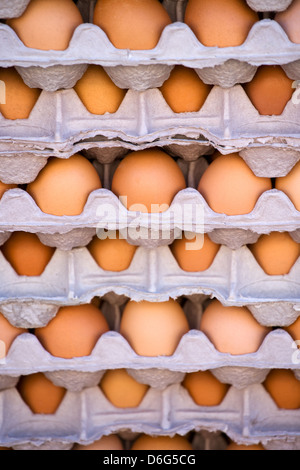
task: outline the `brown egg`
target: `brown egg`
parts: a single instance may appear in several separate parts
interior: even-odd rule
[[[234,442],[232,442],[227,446],[226,450],[265,450],[265,448],[260,444],[246,445],[238,444]]]
[[[36,88],[31,88],[25,84],[20,76],[14,67],[10,67],[8,68],[0,68],[0,79],[5,85],[5,105],[0,100],[0,111],[4,118],[12,120],[21,119],[26,119],[28,118],[40,95],[41,90]]]
[[[284,369],[273,369],[268,375],[265,380],[263,384],[265,388],[277,406],[282,409],[300,409],[300,382],[295,376],[292,370]]]
[[[276,178],[275,183],[275,188],[280,191],[284,192],[289,198],[294,205],[298,212],[300,209],[300,160],[286,176]]]
[[[165,27],[172,22],[167,12],[158,0],[122,0],[122,3],[118,0],[98,0],[95,7],[94,14],[93,23],[99,26],[106,34],[111,42],[116,48],[120,49],[143,50],[155,48]]]
[[[183,387],[186,388],[196,404],[200,406],[217,406],[221,404],[225,397],[230,387],[228,384],[221,383],[211,372],[212,371],[206,370],[208,371],[200,371],[192,373],[187,373],[182,383]]]
[[[181,170],[172,157],[163,151],[155,149],[148,149],[139,151],[131,152],[120,162],[113,176],[111,188],[112,192],[118,196],[125,207],[129,210],[144,212],[163,212],[168,209],[177,193],[186,188],[185,178]]]
[[[289,79],[281,66],[267,65],[258,68],[253,80],[243,85],[245,91],[253,105],[261,115],[281,115],[283,112],[287,104],[291,99],[294,92],[293,84],[293,80]]]
[[[283,328],[290,334],[294,341],[299,342],[298,347],[299,349],[300,347],[300,317],[298,317],[297,320],[290,325]]]
[[[137,248],[138,247],[128,243],[126,239],[120,238],[118,231],[116,234],[116,238],[107,238],[102,240],[96,236],[87,247],[94,259],[103,270],[116,272],[120,272],[129,268]]]
[[[201,319],[199,328],[208,338],[219,352],[226,353],[233,355],[238,355],[254,353],[258,350],[266,336],[272,329],[259,324],[248,309],[245,307],[227,307],[222,305],[219,301],[215,299],[208,306],[205,310]]]
[[[276,13],[274,20],[278,22],[285,31],[291,41],[295,43],[300,43],[300,33],[299,29],[300,15],[300,0],[293,0],[292,4],[284,11]]]
[[[0,358],[4,358],[7,354],[12,344],[16,338],[18,336],[24,333],[28,332],[28,330],[23,328],[18,328],[14,326],[0,313]]]
[[[172,252],[181,269],[188,272],[198,272],[207,270],[212,264],[221,246],[211,241],[207,234],[198,234],[198,238],[203,237],[203,247],[198,247],[197,238],[192,239],[188,239],[184,233],[183,233],[181,238],[176,239],[170,246]],[[200,246],[202,241],[200,240]]]
[[[223,213],[227,215],[237,215],[250,213],[254,208],[259,197],[266,191],[272,189],[272,184],[270,178],[257,177],[248,166],[243,159],[238,153],[234,153],[227,155],[222,155],[214,160],[211,163],[203,174],[198,185],[198,190],[203,196],[212,210],[218,213]]]
[[[149,386],[138,382],[124,369],[107,370],[99,385],[100,388],[110,403],[114,406],[120,408],[135,408],[139,406],[148,390]]]
[[[27,47],[42,50],[64,50],[68,48],[71,39],[76,28],[83,23],[82,17],[75,3],[71,0],[31,0],[26,10],[20,17],[7,20],[7,24],[14,30],[20,39]]]
[[[22,232],[14,232],[6,242],[2,245],[1,250],[4,256],[11,265],[17,274],[24,276],[40,276],[43,272],[50,261],[55,251],[55,249],[42,244],[37,235],[32,233]]]
[[[156,302],[140,301],[142,302],[129,301],[125,307],[122,316],[120,324],[120,334],[124,336],[136,353],[143,356],[171,356],[175,351],[183,335],[189,331],[189,326],[184,311],[177,301],[170,299],[169,301],[163,302]]]
[[[33,198],[41,210],[45,213],[60,216],[71,216],[81,214],[91,192],[102,187],[98,173],[92,163],[80,154],[77,153],[67,159],[63,159],[54,157],[50,158],[47,164],[40,172],[35,180],[27,186],[27,191]]]
[[[300,244],[294,241],[288,232],[274,232],[265,235],[261,235],[257,242],[248,246],[258,263],[267,275],[283,275],[288,274],[300,255]]]
[[[105,332],[109,331],[109,326],[103,314],[98,308],[91,304],[85,304],[83,305],[61,307],[55,317],[44,327],[35,329],[35,334],[45,349],[53,356],[70,359],[74,357],[89,356],[92,352],[98,340]]]
[[[107,436],[103,436],[98,440],[97,440],[91,444],[87,445],[79,444],[75,444],[72,450],[125,450],[122,441],[119,437],[119,436],[115,434],[112,434]]]
[[[188,440],[186,437],[178,435],[172,436],[153,436],[142,434],[135,440],[130,449],[135,451],[140,450],[193,450],[192,444]]]
[[[14,450],[12,448],[4,447],[0,447],[0,450]]]
[[[252,27],[259,19],[258,14],[251,10],[247,3],[243,0],[189,0],[187,6],[185,14],[184,21],[192,30],[202,44],[209,47],[229,47],[242,45],[245,41]]]
[[[0,199],[1,199],[4,193],[10,189],[13,189],[19,187],[15,184],[7,184],[0,181]]]
[[[90,65],[84,75],[76,84],[74,88],[79,97],[86,108],[90,113],[98,115],[103,115],[106,113],[115,113],[121,104],[127,92],[128,91],[117,87],[101,66],[94,65]]]
[[[172,69],[170,76],[159,89],[167,103],[175,113],[198,112],[204,104],[212,88],[211,86],[205,84],[198,76],[194,69],[178,65]]]
[[[42,373],[36,373],[21,377],[17,385],[17,389],[23,400],[35,414],[54,414],[60,405],[66,393],[66,389],[55,385]]]

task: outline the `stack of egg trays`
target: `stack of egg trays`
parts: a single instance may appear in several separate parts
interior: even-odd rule
[[[171,255],[168,246],[178,232],[184,230],[181,212],[173,211],[173,229],[168,237],[171,210],[157,217],[128,213],[109,189],[109,178],[106,174],[106,187],[91,194],[83,214],[77,217],[59,218],[41,213],[27,193],[20,189],[9,190],[1,200],[0,226],[3,243],[15,229],[37,233],[42,241],[58,249],[37,286],[26,279],[16,287],[14,272],[10,269],[9,279],[1,295],[1,309],[14,325],[32,328],[46,324],[57,312],[58,306],[82,303],[101,295],[112,330],[101,337],[90,357],[65,360],[54,358],[44,351],[34,335],[26,333],[17,338],[1,366],[1,398],[2,402],[1,443],[17,448],[55,444],[68,447],[74,442],[89,443],[104,434],[125,430],[158,434],[183,434],[191,430],[225,431],[234,440],[243,443],[261,442],[268,448],[299,448],[299,423],[297,411],[278,410],[261,385],[271,368],[290,368],[299,377],[298,355],[291,337],[280,327],[269,334],[257,353],[238,357],[218,353],[197,327],[204,303],[214,296],[227,305],[247,305],[262,324],[286,327],[298,317],[297,264],[288,277],[269,278],[258,267],[244,245],[271,231],[286,230],[298,241],[299,214],[289,199],[279,191],[271,190],[262,195],[252,213],[245,216],[226,216],[214,213],[195,189],[197,178],[203,169],[199,158],[216,148],[223,153],[239,152],[258,176],[285,176],[298,160],[297,89],[299,46],[291,43],[280,26],[272,20],[264,19],[254,26],[243,46],[219,50],[201,45],[188,26],[181,22],[187,1],[169,0],[163,2],[175,22],[166,28],[157,47],[151,51],[122,51],[115,49],[101,29],[89,23],[95,2],[82,0],[78,3],[87,22],[76,30],[69,48],[62,52],[46,52],[27,49],[7,25],[0,24],[1,67],[15,66],[27,84],[44,90],[29,120],[11,123],[4,119],[1,124],[0,149],[1,180],[24,185],[33,180],[50,156],[66,158],[79,151],[97,160],[100,165],[113,171],[115,160],[131,150],[160,146],[174,155],[186,172],[189,188],[179,193],[172,203],[182,208],[190,207],[186,219],[191,232],[207,232],[217,242],[223,245],[210,269],[205,273],[188,274],[182,272]],[[159,301],[179,296],[186,299],[185,308],[191,327],[172,357],[146,358],[137,356],[117,331],[124,299]],[[285,71],[295,82],[295,95],[281,117],[260,117],[239,85],[250,80],[261,64],[278,64],[278,56]],[[132,265],[126,272],[117,275],[102,272],[84,247],[99,229],[127,229],[130,223],[141,228],[140,237],[129,240],[139,246]],[[117,113],[100,117],[89,115],[72,88],[90,63],[102,65],[119,87],[130,89]],[[157,88],[165,81],[176,64],[194,68],[202,80],[214,86],[200,113],[175,114],[168,108]],[[66,386],[68,394],[57,414],[49,418],[35,416],[22,403],[14,387],[20,375],[43,370],[55,383]],[[151,387],[137,414],[117,411],[107,403],[96,409],[103,397],[97,385],[106,369],[124,367],[139,380]],[[182,388],[181,382],[186,372],[211,369],[218,378],[233,386],[221,406],[212,408],[196,407]],[[286,8],[287,1],[257,3],[252,1],[250,7],[259,11],[279,11]],[[239,268],[241,258],[251,265],[255,278],[253,286]],[[12,7],[19,2],[4,2],[0,18],[20,16]],[[34,124],[46,103],[50,111],[45,124],[34,131]],[[113,204],[116,210],[112,219],[96,211],[99,205]],[[52,272],[54,263],[65,275],[66,284],[62,288]],[[205,225],[197,226],[192,208],[203,208]],[[77,261],[93,267],[92,276],[85,276],[85,268],[78,276]],[[21,162],[30,168],[23,177],[17,171]],[[24,407],[22,413],[13,413],[18,422],[12,422],[12,412],[17,406]],[[127,120],[128,110],[138,117],[138,122]],[[222,275],[224,264],[231,278]],[[146,274],[144,267],[147,256],[150,262]],[[10,268],[2,256],[1,267]],[[73,419],[70,423],[68,410],[71,406]],[[142,264],[144,276],[137,275]],[[32,439],[32,424],[37,433]],[[99,289],[99,275],[104,282]],[[246,119],[241,126],[242,111]],[[264,154],[264,165],[259,164]]]

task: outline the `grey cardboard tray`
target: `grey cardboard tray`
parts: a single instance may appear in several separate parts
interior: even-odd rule
[[[195,69],[204,82],[228,88],[236,84],[251,81],[259,65],[280,63],[292,79],[297,80],[299,75],[299,44],[291,43],[287,35],[278,23],[268,18],[255,23],[244,44],[237,47],[219,48],[205,47],[198,40],[188,25],[178,21],[166,26],[156,47],[151,50],[133,51],[117,49],[112,45],[107,36],[97,25],[85,23],[76,28],[68,48],[64,51],[43,51],[25,47],[14,31],[7,24],[0,24],[0,67],[15,66],[27,84],[32,87],[38,87],[51,92],[63,88],[72,88],[84,73],[87,65],[92,63],[102,65],[113,80],[121,88],[143,90],[160,86],[168,77],[175,64],[181,64]]]
[[[299,410],[279,410],[262,385],[253,385],[243,390],[239,390],[231,387],[222,403],[215,407],[202,407],[195,404],[186,390],[179,383],[168,387],[163,390],[149,389],[139,407],[132,409],[119,409],[110,404],[98,387],[92,387],[79,393],[67,392],[55,415],[34,415],[14,388],[0,392],[1,410],[1,427],[0,440],[2,445],[23,450],[43,449],[48,450],[59,448],[70,449],[75,441],[87,445],[103,436],[115,433],[162,435],[185,435],[191,431],[225,432],[230,439],[242,444],[251,444],[262,443],[266,449],[289,450],[299,450]],[[138,413],[140,420],[135,420]]]

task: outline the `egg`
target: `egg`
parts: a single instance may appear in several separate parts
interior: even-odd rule
[[[11,189],[14,189],[18,187],[16,184],[7,184],[0,181],[0,199],[2,198],[3,194],[7,191]]]
[[[261,445],[263,444],[250,444],[248,445],[238,444],[234,442],[231,442],[227,447],[225,450],[252,450],[256,451],[257,450],[265,450],[265,448]]]
[[[14,67],[7,68],[0,68],[0,79],[5,85],[5,103],[0,101],[0,111],[3,117],[10,120],[23,119],[28,119],[40,95],[41,90],[36,88],[31,88],[24,83],[21,77]]]
[[[238,215],[250,213],[254,208],[258,199],[264,192],[272,189],[272,183],[270,178],[256,176],[238,153],[234,153],[227,155],[222,155],[212,161],[205,171],[200,179],[198,186],[198,190],[202,195],[212,210],[217,213],[222,213],[228,215]]]
[[[253,105],[261,115],[281,115],[283,112],[287,104],[291,99],[294,92],[293,82],[285,73],[281,66],[277,65],[267,65],[259,67],[253,79],[249,82],[243,85],[243,87],[246,93]]]
[[[32,412],[36,414],[54,414],[58,409],[67,392],[65,388],[54,385],[43,373],[39,372],[21,377],[17,385],[17,389],[24,402],[28,405]]]
[[[65,306],[60,308],[56,316],[44,327],[36,328],[35,331],[36,336],[44,348],[53,356],[69,359],[70,358],[88,356],[92,353],[94,347],[101,336],[109,330],[108,324],[100,309],[91,304],[82,304],[84,305]]]
[[[204,104],[212,88],[211,86],[205,84],[198,76],[194,69],[182,66],[183,65],[176,65],[171,72],[169,77],[159,89],[161,92],[165,100],[174,113],[198,112]]]
[[[90,444],[85,445],[81,444],[75,444],[72,450],[125,450],[122,441],[119,436],[115,434],[110,434],[112,435],[105,435],[101,437],[101,438]]]
[[[2,245],[1,250],[4,256],[11,265],[18,275],[25,276],[40,276],[44,271],[51,259],[55,251],[55,249],[42,244],[37,235],[32,233],[24,232],[13,232],[9,239]]]
[[[251,10],[247,3],[243,0],[189,0],[186,8],[184,21],[191,29],[202,44],[208,47],[229,47],[242,45],[245,41],[252,27],[259,19],[258,14]]]
[[[264,381],[263,385],[279,409],[287,409],[294,410],[300,408],[300,382],[295,376],[292,370],[286,369],[272,369]]]
[[[130,301],[125,305],[120,324],[120,334],[126,339],[137,354],[143,356],[171,356],[175,351],[183,335],[189,331],[189,325],[184,312],[178,301],[171,299],[164,302],[159,302],[139,301],[141,302]]]
[[[74,89],[82,102],[89,112],[96,115],[103,115],[107,113],[115,113],[120,106],[125,96],[127,91],[117,87],[102,67],[95,65],[89,65],[86,72],[74,87]]]
[[[98,0],[96,4],[94,12],[93,23],[99,26],[106,34],[113,45],[118,49],[145,50],[155,48],[165,27],[172,22],[167,12],[158,0],[122,0],[122,3],[118,0]]]
[[[207,270],[212,264],[220,248],[220,245],[213,242],[207,234],[198,234],[194,239],[187,238],[183,232],[181,238],[176,239],[170,246],[170,248],[177,262],[182,270],[189,272],[198,272]]]
[[[188,440],[185,436],[176,435],[172,436],[154,436],[142,434],[135,440],[130,449],[134,451],[145,450],[193,450],[192,444]]]
[[[250,354],[256,352],[260,347],[267,334],[273,330],[258,323],[247,307],[223,306],[218,300],[214,299],[205,309],[201,318],[199,328],[208,338],[219,352],[226,353],[233,355],[237,355]]]
[[[6,318],[1,312],[0,315],[0,358],[2,358],[6,356],[12,344],[17,337],[18,336],[24,333],[28,332],[28,330],[24,328],[21,328],[13,326]]]
[[[184,379],[182,385],[189,393],[193,400],[197,405],[206,407],[216,406],[220,405],[224,399],[228,391],[230,386],[227,384],[222,383],[214,376],[210,370],[205,371],[199,371],[186,374]]]
[[[83,23],[82,17],[75,3],[71,0],[31,0],[26,10],[20,17],[7,20],[7,23],[16,33],[25,46],[36,49],[45,50],[63,50],[67,49],[76,28]]]
[[[99,385],[100,388],[108,400],[113,406],[120,408],[135,408],[139,406],[148,390],[149,386],[138,382],[124,369],[114,369],[106,371]]]
[[[288,36],[291,42],[296,43],[300,43],[300,33],[299,29],[300,15],[300,0],[294,0],[288,8],[281,12],[277,12],[274,18],[275,21],[279,23],[284,30]]]
[[[300,244],[294,241],[288,232],[271,232],[270,234],[262,235],[259,238],[257,242],[248,246],[253,255],[266,274],[271,275],[283,275],[288,274],[300,255]]]
[[[129,268],[137,248],[138,247],[128,243],[126,239],[121,238],[119,232],[117,232],[114,239],[113,235],[105,239],[101,239],[96,236],[90,243],[87,248],[97,263],[103,270],[107,271],[120,272],[128,269]]]
[[[298,161],[289,173],[285,176],[276,178],[275,183],[275,189],[279,190],[286,194],[294,205],[298,212],[300,209],[300,161]]]
[[[293,323],[285,327],[284,326],[284,330],[288,332],[294,341],[299,342],[298,347],[300,347],[300,317],[298,317]]]
[[[172,157],[162,150],[156,149],[148,149],[128,153],[117,167],[112,179],[111,191],[117,195],[122,203],[128,210],[152,213],[158,213],[163,212],[169,208],[174,198],[178,192],[186,188],[186,184],[184,176],[181,170]]]
[[[78,153],[66,159],[55,157],[50,158],[35,180],[27,185],[27,190],[43,213],[59,216],[69,216],[80,215],[83,211],[90,193],[102,187],[99,175],[92,163],[80,154]]]

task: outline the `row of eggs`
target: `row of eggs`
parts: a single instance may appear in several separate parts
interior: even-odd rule
[[[247,214],[253,211],[258,200],[263,193],[274,188],[286,194],[294,205],[296,210],[300,211],[300,161],[296,164],[287,176],[276,178],[274,184],[271,178],[256,176],[237,152],[225,156],[216,151],[211,158],[211,162],[200,178],[197,189],[212,210],[216,213],[225,214],[229,216]],[[176,195],[181,191],[187,188],[185,177],[181,169],[174,159],[164,151],[159,149],[147,149],[128,153],[119,163],[113,175],[110,189],[113,194],[117,196],[124,207],[130,211],[145,213],[162,213],[169,209]],[[102,184],[98,172],[91,162],[80,153],[76,153],[67,159],[62,159],[58,157],[51,157],[33,182],[29,183],[25,189],[43,213],[59,216],[76,216],[82,213],[89,197],[92,192],[102,188]],[[17,188],[17,184],[10,184],[0,183],[0,198],[8,190]]]
[[[90,356],[101,336],[111,330],[101,308],[101,300],[96,298],[90,303],[86,304],[60,307],[55,317],[45,326],[30,330],[14,326],[0,313],[0,336],[3,358],[7,355],[15,339],[24,333],[34,334],[44,349],[54,357],[69,359]],[[179,300],[170,299],[163,302],[136,301],[128,300],[122,312],[119,328],[119,333],[128,343],[137,355],[145,357],[172,356],[175,352],[183,336],[190,331],[189,323],[185,312]],[[199,331],[203,332],[218,352],[231,354],[232,356],[250,354],[257,352],[267,335],[278,327],[266,327],[260,324],[253,316],[247,307],[237,307],[225,306],[216,299],[212,299],[209,304],[205,307],[199,323],[196,327]],[[300,317],[291,325],[283,328],[295,341],[299,341],[300,335]]]
[[[95,7],[93,18],[93,23],[101,28],[107,35],[112,44],[119,49],[143,50],[152,49],[156,46],[165,27],[172,22],[166,10],[158,0],[125,0],[121,2],[117,0],[98,0]],[[259,15],[248,6],[245,0],[189,0],[185,12],[184,21],[192,30],[202,44],[209,47],[225,47],[238,46],[244,43],[252,27],[259,19]],[[75,30],[83,21],[80,11],[72,0],[31,0],[27,8],[21,17],[7,20],[7,24],[12,28],[27,47],[44,50],[65,50],[68,46]],[[277,13],[275,19],[284,29],[292,42],[299,43],[300,39],[298,25],[300,13],[300,0],[295,0],[285,12]]]
[[[259,67],[253,79],[243,86],[246,93],[253,105],[261,115],[281,115],[287,104],[292,98],[294,91],[294,83],[285,73],[281,66],[266,65]],[[203,106],[211,90],[212,86],[205,84],[199,77],[194,69],[176,64],[168,78],[159,89],[167,103],[173,112],[178,113],[198,112]],[[102,67],[95,65],[89,65],[83,76],[73,88],[90,114],[101,115],[108,113],[115,113],[121,105],[127,91],[116,86]],[[0,104],[0,111],[4,118],[12,120],[19,119],[27,119],[35,105],[41,93],[40,89],[27,87],[15,68],[0,69],[0,79],[5,85],[5,103]]]

